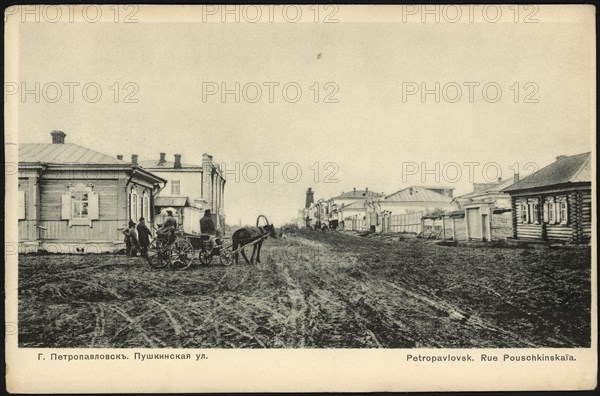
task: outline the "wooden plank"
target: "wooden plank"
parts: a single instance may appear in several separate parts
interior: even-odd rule
[[[40,221],[39,225],[47,229],[44,231],[40,231],[40,240],[47,240],[78,241],[82,242],[105,241],[115,240],[113,241],[123,241],[123,234],[117,229],[123,225],[114,219],[113,221],[99,220],[93,221],[93,227],[85,226],[68,226],[68,221]]]

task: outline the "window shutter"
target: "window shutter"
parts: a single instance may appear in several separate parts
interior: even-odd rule
[[[21,220],[25,219],[26,218],[25,213],[25,191],[18,191],[19,193],[19,215],[18,219]]]
[[[62,198],[61,219],[66,220],[70,220],[71,218],[71,196],[70,192],[68,192],[64,194],[63,193]]]
[[[99,195],[93,192],[89,192],[91,193],[88,193],[88,215],[89,219],[94,220],[100,219],[99,218]]]
[[[545,203],[543,207],[543,221],[547,223],[548,221],[548,203]]]

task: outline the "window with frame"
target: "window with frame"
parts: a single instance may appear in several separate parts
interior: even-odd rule
[[[175,195],[179,195],[180,193],[180,180],[171,180],[171,194]]]
[[[135,219],[136,223],[142,216],[143,210],[143,197],[140,195],[138,195],[138,205]]]
[[[151,216],[150,213],[149,198],[147,194],[145,192],[143,199],[143,216],[148,222]]]
[[[554,223],[555,221],[555,205],[552,201],[548,203],[548,222],[550,223]]]
[[[137,220],[136,217],[138,213],[138,195],[136,191],[135,191],[131,193],[130,200],[131,200],[130,207],[130,219],[135,220]]]
[[[67,192],[62,195],[61,220],[69,220],[69,226],[76,226],[83,225],[92,226],[92,220],[99,220],[99,195],[92,191],[92,187],[81,184],[76,184],[78,185],[69,187]]]
[[[532,206],[533,210],[533,220],[535,224],[539,223],[539,205],[538,203],[534,203]]]
[[[560,219],[561,223],[562,223],[566,224],[568,221],[568,210],[567,201],[565,200],[561,200],[559,204],[559,209]]]
[[[520,203],[520,219],[522,223],[526,223],[527,222],[528,206],[526,203],[522,203],[521,205]]]
[[[89,214],[89,194],[86,192],[71,192],[71,219],[87,219]]]

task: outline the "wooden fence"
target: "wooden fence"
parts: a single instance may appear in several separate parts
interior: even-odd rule
[[[421,219],[423,215],[423,212],[417,212],[413,213],[397,215],[391,215],[389,219],[389,226],[385,225],[383,232],[417,233],[415,234],[421,233]]]
[[[467,229],[466,218],[457,213],[436,218],[426,217],[423,218],[423,234],[425,238],[446,239],[450,239],[458,241],[463,241],[467,240]],[[505,212],[503,213],[492,213],[490,219],[491,231],[490,229],[491,240],[502,240],[512,236],[511,217],[511,212]]]

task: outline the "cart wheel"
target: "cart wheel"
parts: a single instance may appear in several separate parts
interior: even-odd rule
[[[188,268],[192,264],[193,260],[193,247],[190,242],[184,239],[178,239],[171,245],[170,252],[170,259],[171,265],[174,269],[179,270],[183,270]]]
[[[221,249],[219,257],[219,258],[222,265],[227,266],[231,265],[233,262],[232,251],[228,249],[222,248]]]
[[[169,261],[169,249],[168,245],[166,241],[157,239],[149,246],[146,257],[148,262],[151,267],[156,268],[162,268],[168,265]]]
[[[202,265],[208,265],[210,264],[212,260],[212,256],[211,252],[209,252],[203,249],[202,248],[199,252],[199,260]]]

